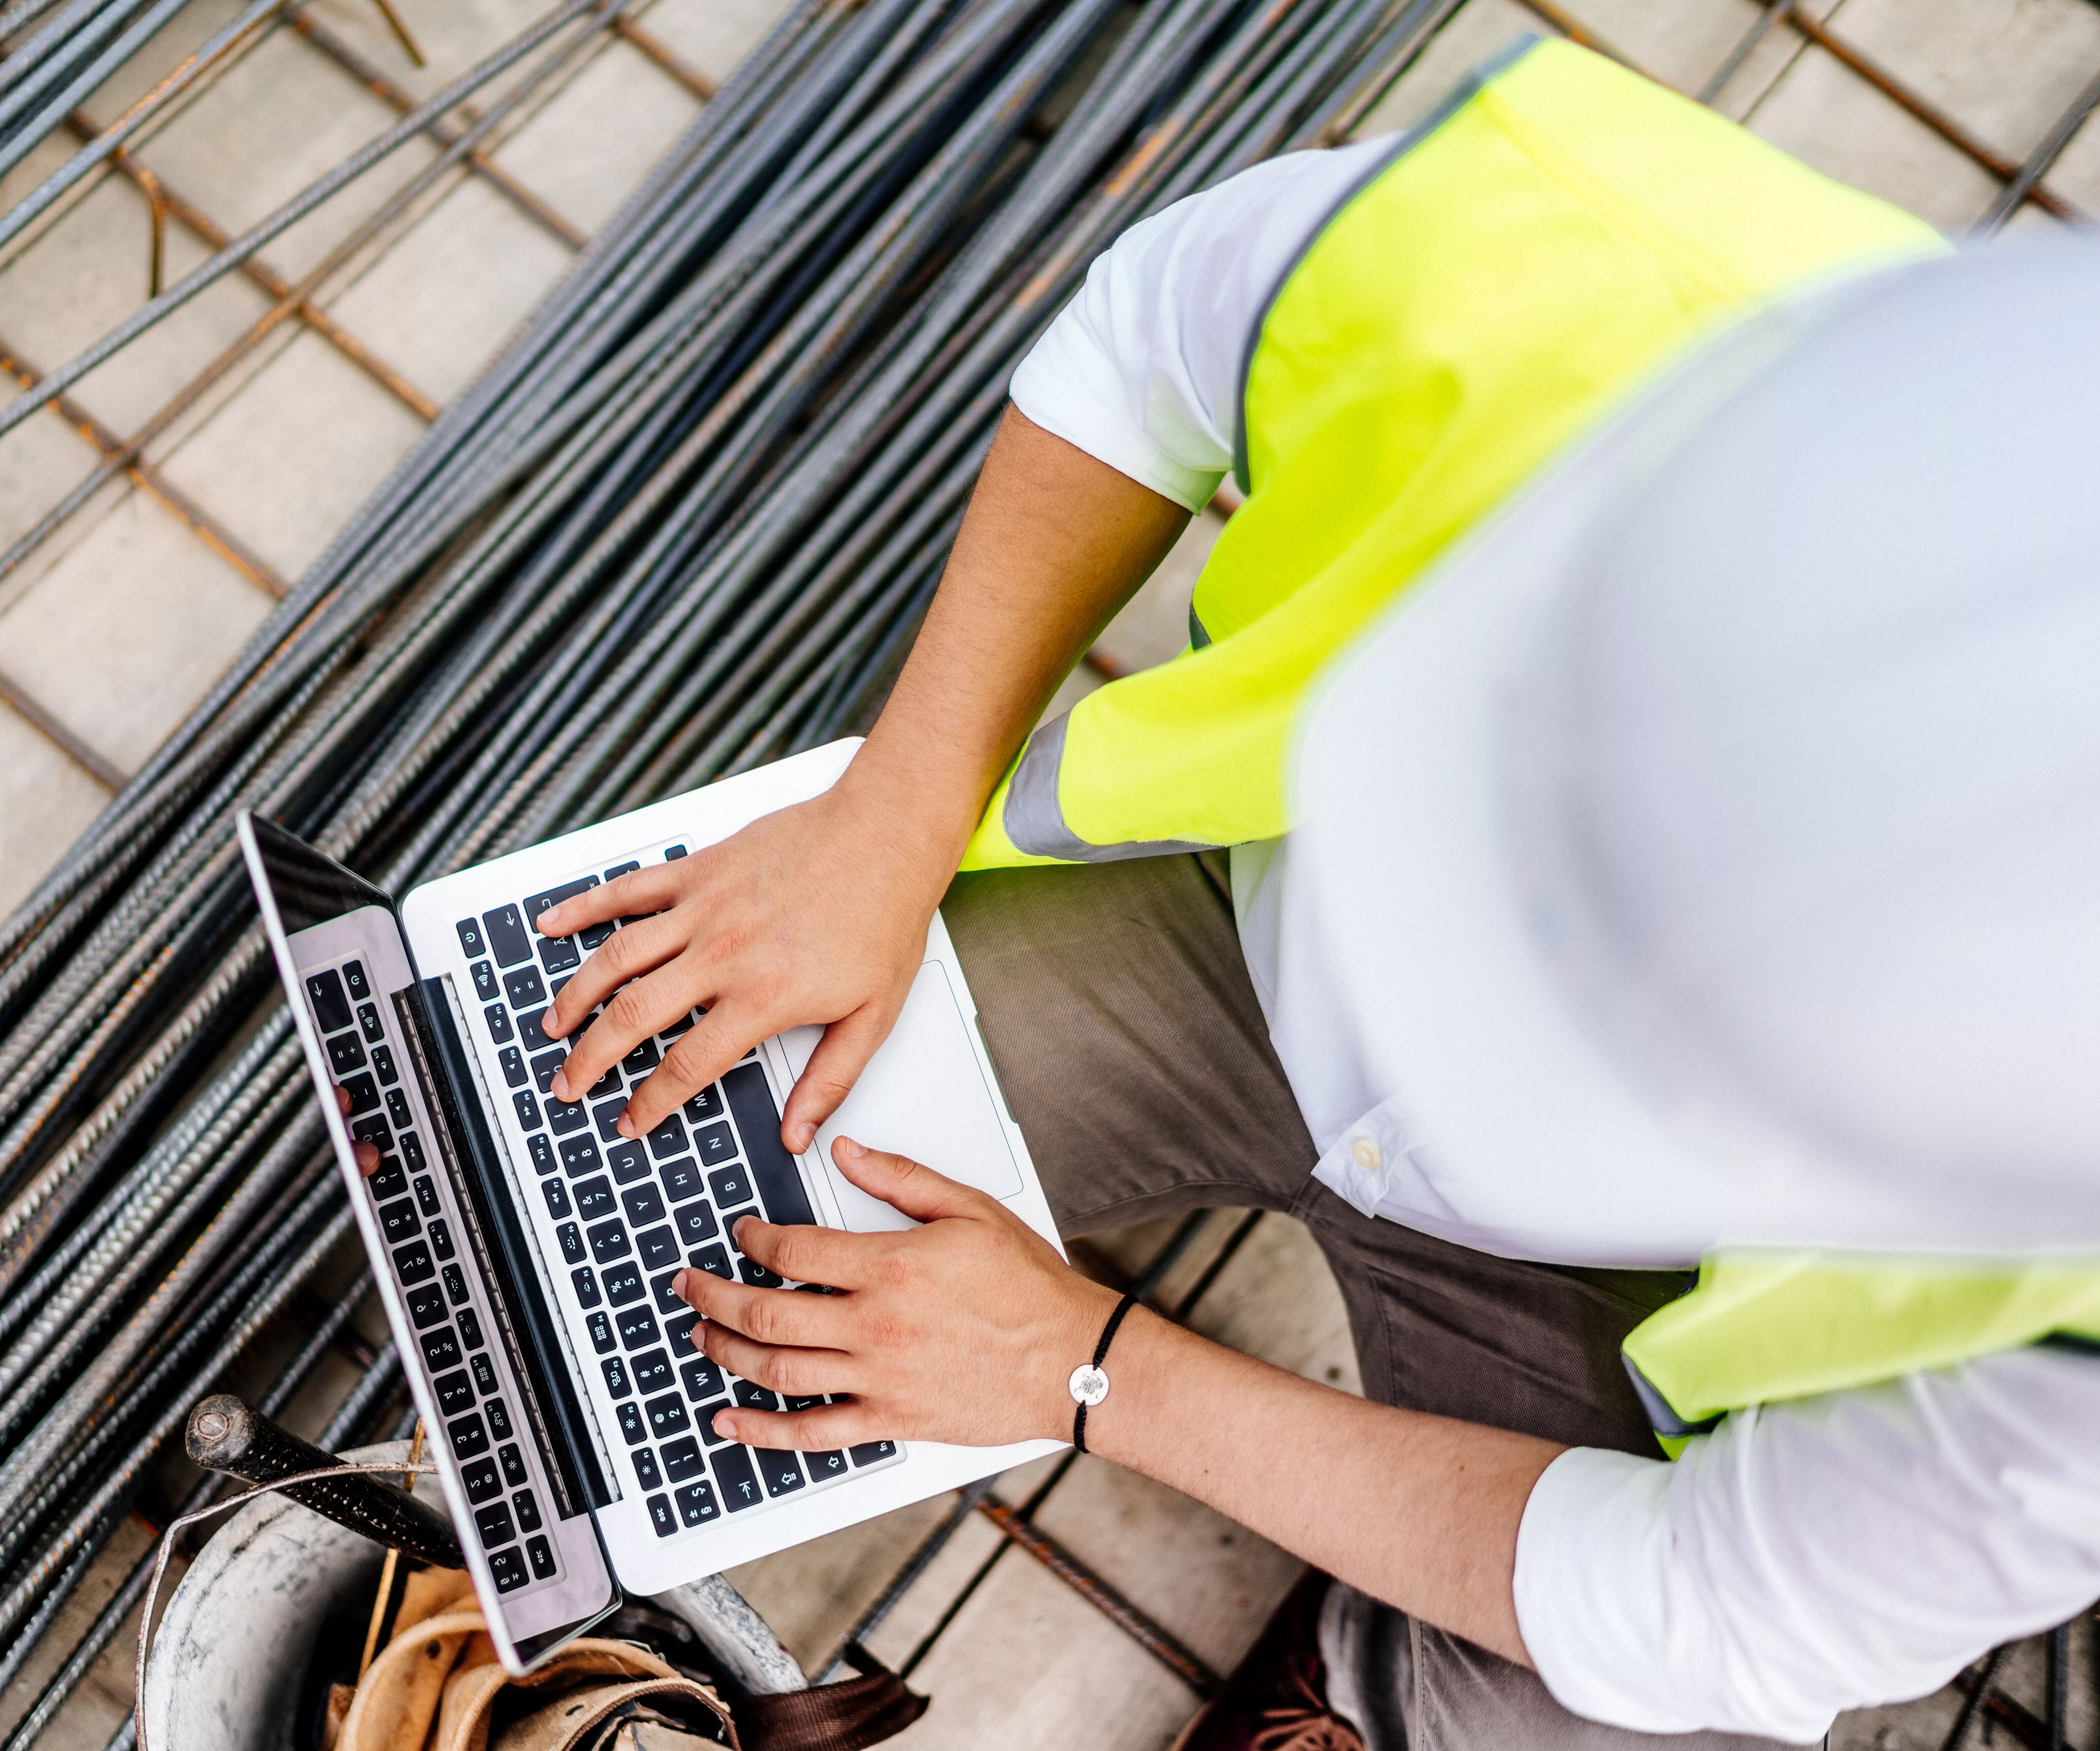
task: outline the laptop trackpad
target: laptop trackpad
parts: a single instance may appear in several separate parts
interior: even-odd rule
[[[893,1031],[840,1109],[818,1132],[818,1145],[846,1228],[858,1232],[910,1227],[908,1220],[853,1185],[829,1165],[831,1141],[842,1133],[869,1147],[902,1154],[996,1197],[1005,1198],[1021,1190],[1021,1179],[968,1029],[941,962],[924,963]]]

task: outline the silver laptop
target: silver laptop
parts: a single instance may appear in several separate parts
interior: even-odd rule
[[[712,1433],[714,1413],[730,1403],[780,1409],[774,1394],[724,1372],[692,1346],[693,1314],[670,1290],[686,1267],[770,1287],[780,1281],[738,1251],[730,1229],[743,1214],[864,1231],[911,1225],[835,1171],[829,1145],[840,1133],[911,1156],[1001,1200],[1054,1245],[1057,1233],[1025,1145],[999,1093],[960,967],[938,915],[905,1010],[852,1095],[799,1158],[780,1142],[780,1106],[821,1034],[805,1027],[770,1039],[642,1140],[623,1140],[613,1128],[627,1094],[694,1017],[641,1045],[576,1104],[555,1100],[549,1084],[566,1051],[538,1027],[551,995],[615,925],[553,940],[532,927],[537,914],[594,884],[720,840],[757,817],[823,792],[844,771],[858,743],[844,740],[424,884],[395,901],[267,820],[244,814],[240,840],[393,1332],[500,1657],[514,1673],[527,1670],[631,1594],[653,1594],[1057,1450],[1055,1442],[982,1449],[880,1440],[848,1449],[795,1453],[741,1447]],[[377,1145],[382,1165],[368,1180],[356,1170],[352,1137]]]

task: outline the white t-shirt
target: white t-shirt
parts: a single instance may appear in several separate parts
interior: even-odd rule
[[[1996,1356],[1882,1387],[1733,1415],[1672,1465],[1596,1450],[1570,1451],[1549,1467],[1530,1497],[1520,1530],[1515,1581],[1519,1620],[1534,1663],[1556,1698],[1577,1714],[1646,1731],[1726,1729],[1801,1742],[1819,1737],[1838,1710],[1929,1693],[1990,1646],[2058,1624],[2100,1594],[2100,1361],[2045,1348]],[[1233,463],[1245,350],[1269,298],[1313,231],[1391,147],[1377,141],[1273,160],[1135,227],[1092,267],[1084,287],[1015,373],[1012,396],[1030,420],[1189,509],[1204,505]],[[1233,879],[1243,948],[1276,1048],[1319,1149],[1319,1177],[1361,1209],[1493,1252],[1569,1264],[1692,1262],[1705,1188],[1660,1191],[1607,1252],[1575,1210],[1526,1197],[1522,1229],[1511,1225],[1508,1185],[1454,1189],[1414,1172],[1394,1121],[1401,1091],[1379,1083],[1379,1008],[1312,953],[1295,953],[1290,841],[1236,849]],[[1375,774],[1365,773],[1361,808],[1379,807]]]

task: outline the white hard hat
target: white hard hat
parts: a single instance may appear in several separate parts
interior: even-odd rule
[[[1292,878],[1316,883],[1330,964],[1386,1014],[1382,1072],[1406,1099],[1426,1147],[1479,1173],[1540,1152],[1629,1196],[1670,1175],[1710,1180],[1710,1214],[1685,1242],[2027,1250],[2100,1246],[2100,245],[2080,240],[2004,247],[1890,272],[1747,326],[1651,395],[1468,545],[1341,662],[1304,729],[1295,765],[1304,845]],[[1347,776],[1374,770],[1376,809]]]

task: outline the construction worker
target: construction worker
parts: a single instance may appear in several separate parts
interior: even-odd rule
[[[939,598],[880,723],[837,787],[680,864],[627,877],[556,910],[548,930],[664,908],[585,964],[545,1023],[564,1034],[631,978],[562,1074],[581,1087],[685,1005],[710,1011],[628,1106],[638,1131],[783,1025],[829,1024],[783,1122],[801,1149],[889,1026],[942,898],[1007,1095],[1067,1233],[1218,1204],[1286,1210],[1310,1224],[1348,1301],[1366,1396],[1354,1399],[1216,1347],[1079,1277],[993,1202],[869,1144],[834,1146],[840,1171],[924,1225],[880,1237],[746,1224],[744,1250],[824,1298],[686,1278],[708,1354],[784,1392],[850,1396],[801,1414],[724,1411],[719,1431],[763,1446],[1069,1436],[1230,1514],[1314,1566],[1185,1742],[1194,1751],[1810,1742],[1844,1709],[1928,1693],[1989,1647],[2063,1621],[2100,1581],[2100,592],[2086,433],[2100,386],[2100,251],[2081,241],[1952,260],[1925,228],[1580,50],[1524,44],[1409,136],[1266,164],[1137,226],[1108,254],[1021,368]],[[1057,682],[1231,468],[1248,491],[1195,589],[1190,652],[1027,733]]]

